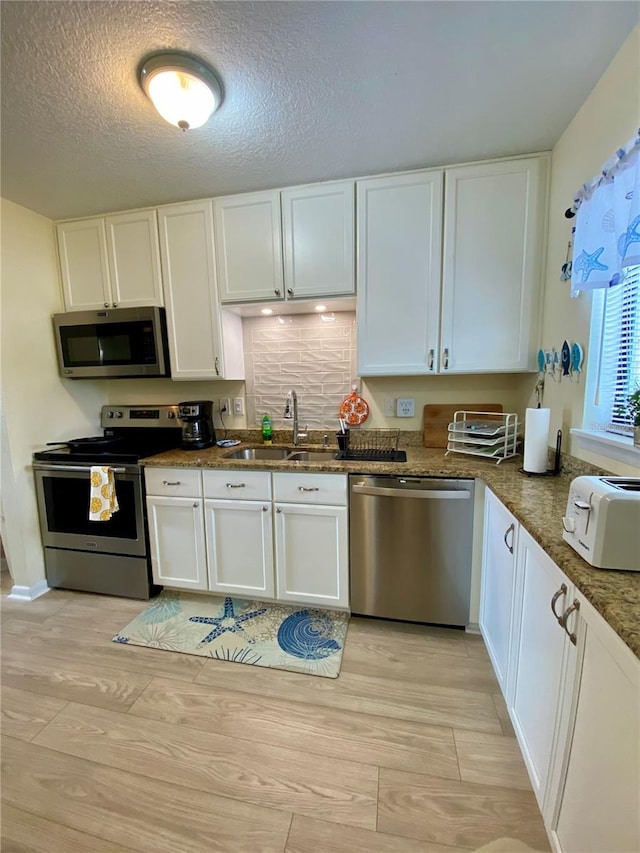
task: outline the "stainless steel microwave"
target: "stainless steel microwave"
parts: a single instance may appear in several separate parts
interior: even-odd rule
[[[63,378],[106,378],[165,377],[170,375],[165,311],[159,307],[141,307],[54,314],[53,321],[60,374]]]

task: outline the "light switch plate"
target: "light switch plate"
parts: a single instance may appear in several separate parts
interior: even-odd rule
[[[244,401],[242,397],[238,397],[233,399],[233,414],[236,416],[240,416],[244,415]]]
[[[396,417],[396,402],[395,398],[385,398],[384,403],[384,417]]]
[[[413,417],[415,414],[415,398],[398,398],[396,411],[397,417]]]

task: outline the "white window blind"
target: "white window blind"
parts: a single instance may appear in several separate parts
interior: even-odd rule
[[[640,387],[640,266],[626,267],[624,279],[621,284],[602,291],[600,310],[594,310],[592,332],[592,353],[597,356],[597,348],[594,354],[593,346],[599,336],[599,361],[592,399],[591,415],[595,422],[591,422],[591,428],[626,434],[631,432],[632,420],[626,408],[627,396]]]

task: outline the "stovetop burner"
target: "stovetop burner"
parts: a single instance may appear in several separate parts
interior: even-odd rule
[[[155,407],[105,406],[102,410],[101,425],[105,427],[103,435],[83,437],[57,443],[50,442],[51,448],[33,453],[33,460],[63,464],[136,464],[140,459],[180,446],[181,428],[177,419],[177,406],[164,405]]]

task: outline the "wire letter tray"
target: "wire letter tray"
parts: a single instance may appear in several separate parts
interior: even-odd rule
[[[476,411],[462,411],[454,412],[454,421],[448,426],[448,439],[446,455],[452,452],[492,458],[498,465],[504,459],[517,455],[519,441],[518,430],[519,426],[517,413],[507,413],[501,414]]]

